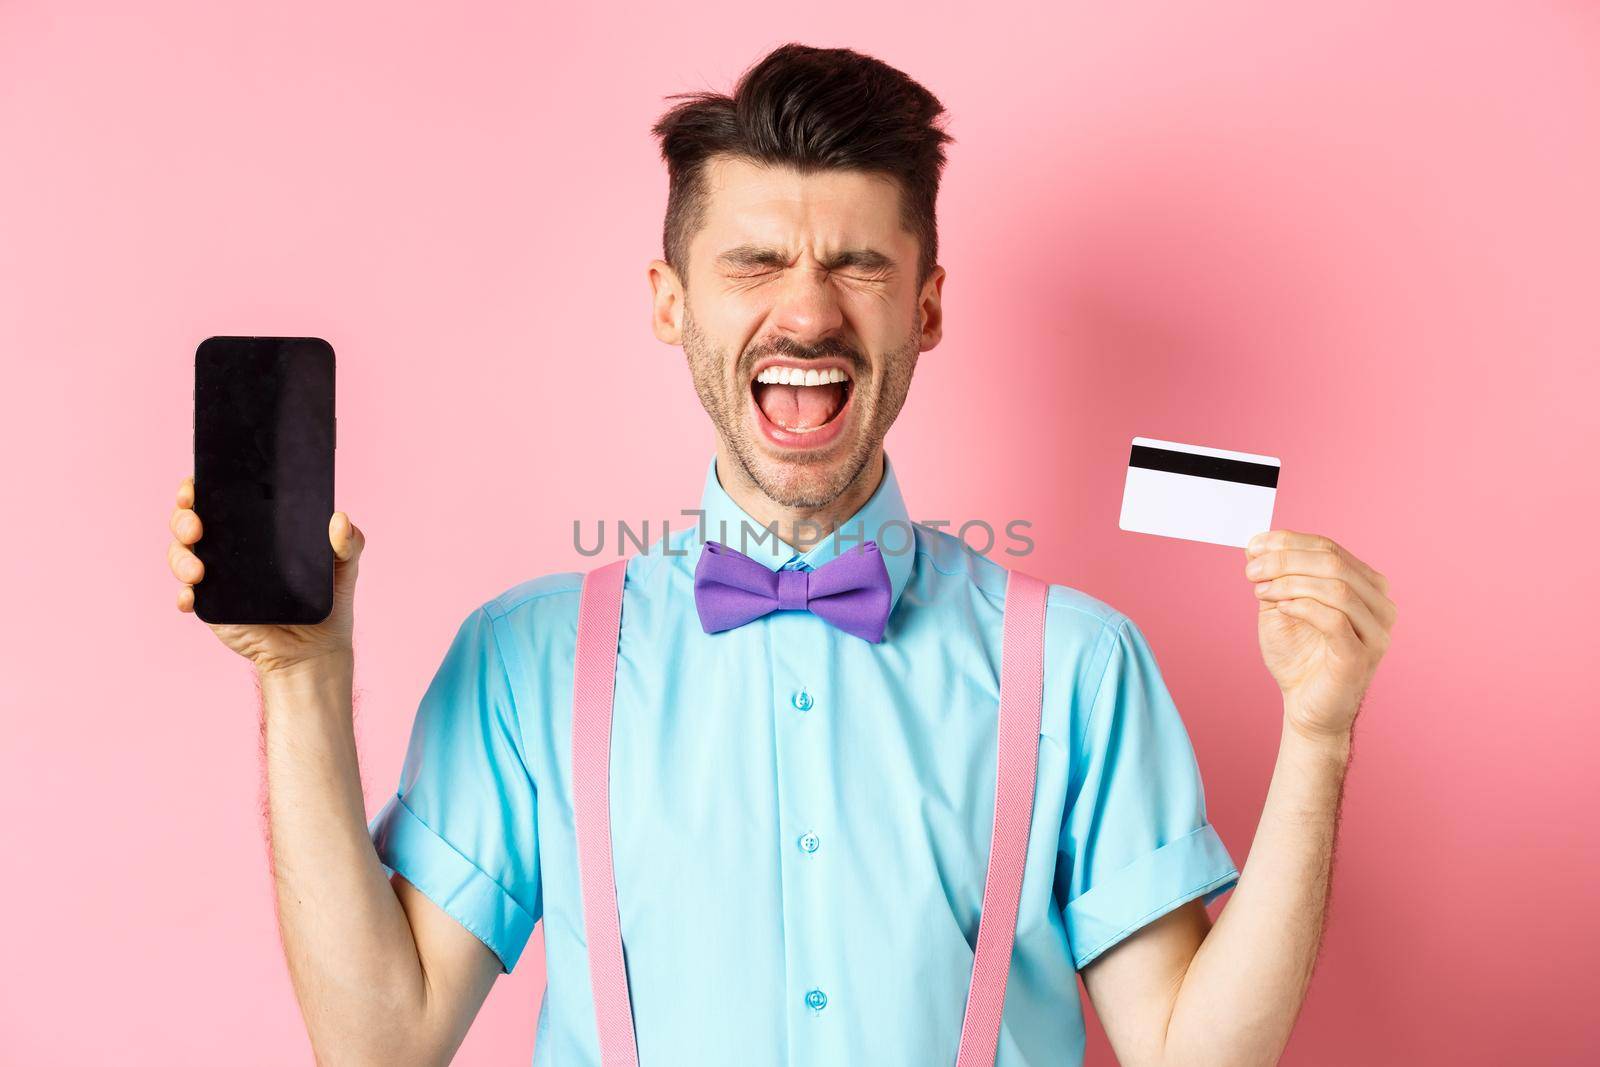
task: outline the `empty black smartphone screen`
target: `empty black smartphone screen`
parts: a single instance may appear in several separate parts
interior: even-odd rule
[[[218,337],[206,338],[196,350],[194,402],[194,508],[202,524],[202,536],[192,547],[205,569],[194,589],[196,616],[209,623],[314,624],[326,619],[332,608],[334,558],[327,529],[334,509],[335,375],[333,347],[320,338]]]

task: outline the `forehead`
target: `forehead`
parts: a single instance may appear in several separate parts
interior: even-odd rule
[[[798,250],[799,244],[827,247],[842,244],[870,244],[887,253],[908,249],[916,239],[901,227],[899,185],[887,175],[845,170],[821,170],[806,174],[783,165],[767,165],[721,155],[707,162],[705,176],[708,201],[704,223],[693,243],[708,245],[713,251],[745,241],[758,241]]]

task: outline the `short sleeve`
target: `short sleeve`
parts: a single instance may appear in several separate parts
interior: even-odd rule
[[[542,911],[536,825],[536,788],[525,763],[518,718],[492,615],[481,606],[462,622],[418,706],[397,790],[368,827],[382,864],[405,878],[489,947],[507,972],[513,969]]]
[[[1089,714],[1071,762],[1072,772],[1057,859],[1057,886],[1075,966],[1080,969],[1138,929],[1197,896],[1209,904],[1236,883],[1239,873],[1215,829],[1207,822],[1198,764],[1187,731],[1166,687],[1146,638],[1133,622],[1123,616],[1099,680],[1090,682]]]

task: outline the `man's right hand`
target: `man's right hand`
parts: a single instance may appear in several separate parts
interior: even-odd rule
[[[280,930],[296,995],[319,1063],[437,1064],[449,1061],[502,968],[488,946],[398,874],[388,876],[369,836],[352,723],[353,595],[364,537],[343,512],[335,512],[329,521],[329,538],[336,557],[333,608],[327,619],[315,625],[207,624],[228,648],[252,661],[261,680],[271,851]],[[204,578],[204,565],[189,547],[200,539],[203,526],[194,508],[194,479],[181,481],[171,522],[170,567],[182,585],[176,598],[179,611],[194,611],[194,586]]]
[[[352,652],[354,588],[365,537],[344,512],[335,512],[329,520],[328,534],[335,556],[333,609],[325,620],[313,625],[208,624],[224,645],[253,662],[259,674],[315,669],[316,665],[350,658]],[[169,547],[169,565],[175,577],[183,584],[177,595],[178,610],[194,612],[194,586],[204,578],[204,564],[189,547],[202,538],[203,526],[194,508],[194,479],[192,475],[180,481],[175,510],[169,523],[174,537]]]

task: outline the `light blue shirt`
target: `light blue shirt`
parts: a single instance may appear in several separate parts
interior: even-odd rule
[[[890,464],[870,501],[835,535],[800,553],[773,537],[741,545],[740,528],[761,529],[720,487],[713,460],[704,485],[702,525],[691,519],[627,563],[615,696],[610,788],[616,890],[641,1067],[786,1065],[904,1067],[954,1065],[979,924],[994,806],[1001,629],[1006,569],[945,532],[911,522]],[[598,1065],[598,1042],[585,943],[571,797],[571,686],[581,574],[563,572],[518,583],[466,616],[419,705],[397,792],[370,825],[379,856],[484,942],[510,971],[543,918],[548,981],[537,1024],[534,1067]],[[1191,899],[1215,900],[1239,874],[1207,816],[1192,744],[1143,634],[1127,616],[1070,586],[1050,585],[1046,612],[1045,669],[1036,792],[997,1067],[1080,1065],[1086,1040],[1075,972],[1144,925]],[[883,643],[871,644],[803,611],[779,611],[722,634],[704,634],[695,611],[692,577],[703,537],[721,541],[774,567],[819,566],[867,537],[879,540],[895,596]]]

